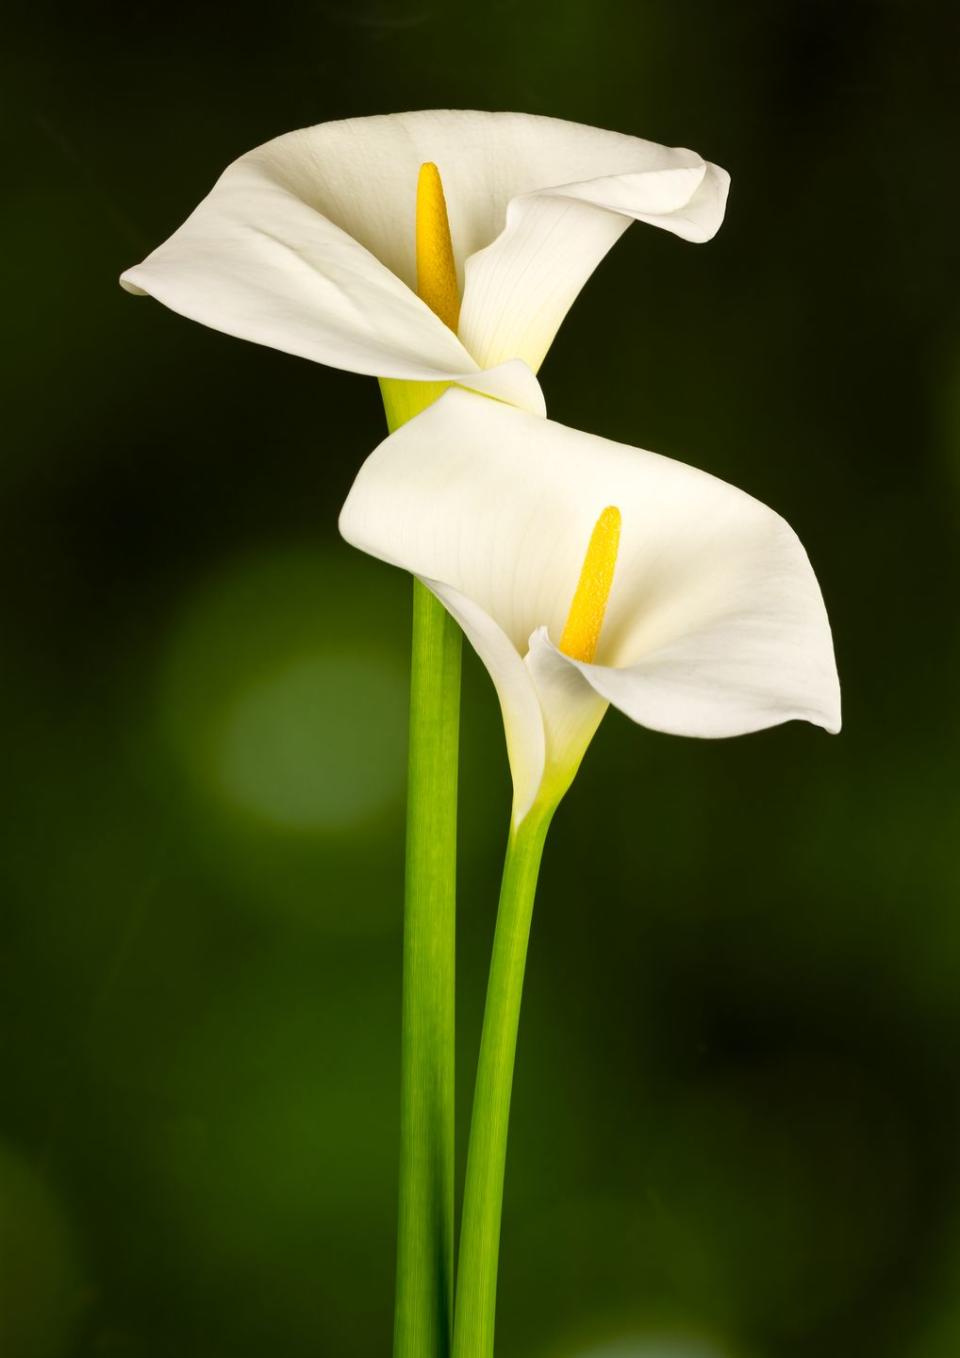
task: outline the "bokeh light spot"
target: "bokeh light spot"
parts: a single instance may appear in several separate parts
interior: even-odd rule
[[[348,570],[338,558],[310,549],[262,553],[233,563],[196,592],[173,635],[163,675],[162,716],[168,739],[193,783],[211,806],[243,819],[246,832],[251,818],[265,831],[338,834],[360,828],[400,801],[404,780],[407,700],[405,617],[397,617],[392,590],[407,583],[383,571],[371,572],[363,558],[350,558]],[[400,635],[395,638],[383,618],[400,623]]]
[[[249,683],[227,705],[214,758],[224,794],[241,808],[273,824],[296,830],[340,830],[356,824],[381,810],[399,795],[402,780],[405,695],[403,679],[379,657],[318,652],[299,656]]]
[[[156,742],[145,754],[158,760],[156,778],[170,778],[167,811],[192,856],[186,870],[192,878],[208,875],[227,887],[230,899],[330,934],[365,935],[398,928],[407,715],[410,589],[407,577],[353,551],[308,545],[261,550],[226,561],[208,579],[195,582],[168,634],[157,677]]]

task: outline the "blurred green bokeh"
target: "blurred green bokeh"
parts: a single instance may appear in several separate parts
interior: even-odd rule
[[[927,0],[713,4],[559,0],[452,7],[447,0],[283,1],[263,7],[30,7],[4,57],[5,450],[1,460],[4,764],[0,1179],[0,1352],[7,1358],[388,1354],[395,1212],[407,581],[340,544],[335,517],[357,465],[383,432],[376,384],[222,337],[120,292],[115,277],[172,230],[234,156],[281,131],[340,116],[431,106],[511,108],[568,117],[698,149],[733,172],[730,214],[716,242],[700,249],[636,226],[604,263],[571,314],[542,372],[554,418],[695,462],[769,502],[794,524],[812,555],[831,611],[846,699],[841,737],[793,726],[727,744],[671,740],[608,717],[558,820],[543,876],[525,1001],[507,1188],[498,1354],[505,1358],[953,1358],[960,1350],[960,877],[956,607],[960,440],[960,326],[954,193],[957,14]],[[465,1131],[509,792],[498,714],[486,677],[471,656],[466,670],[459,978],[460,1106]]]

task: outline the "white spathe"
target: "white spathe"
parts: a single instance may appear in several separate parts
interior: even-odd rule
[[[425,381],[455,381],[542,414],[543,397],[534,376],[579,289],[632,220],[646,221],[691,241],[707,241],[722,222],[729,176],[693,152],[552,118],[510,113],[440,110],[367,117],[327,123],[279,137],[234,161],[183,225],[142,263],[122,274],[121,282],[130,292],[150,294],[175,311],[221,331],[335,367],[386,378]],[[459,332],[455,335],[416,294],[415,207],[418,170],[425,161],[438,164],[445,192],[462,298]]]
[[[796,534],[777,513],[727,483],[675,460],[580,432],[456,388],[381,444],[363,464],[340,515],[340,531],[350,544],[421,577],[456,617],[491,674],[501,702],[514,785],[514,821],[519,822],[538,798],[558,797],[568,785],[609,702],[652,730],[702,737],[727,737],[802,718],[835,733],[840,728],[840,691],[828,618],[814,571]],[[621,541],[605,618],[594,663],[573,660],[557,649],[595,521],[610,504],[622,511]]]

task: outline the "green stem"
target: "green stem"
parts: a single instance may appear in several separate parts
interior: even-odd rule
[[[456,853],[461,647],[460,628],[426,587],[414,580],[404,918],[398,1247],[394,1344],[394,1358],[449,1358],[451,1340],[454,1266],[454,1084]],[[381,382],[391,432],[430,404],[444,389],[441,384]]]
[[[454,1358],[493,1358],[496,1293],[508,1126],[521,999],[531,920],[542,851],[553,812],[553,806],[535,806],[520,825],[511,830],[504,869],[483,1024],[469,1142],[460,1243],[453,1353]]]

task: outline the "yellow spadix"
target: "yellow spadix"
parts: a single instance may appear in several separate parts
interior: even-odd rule
[[[608,505],[599,516],[593,529],[578,582],[559,644],[559,649],[571,658],[591,663],[595,656],[612,585],[620,540],[622,517],[618,507]]]
[[[454,254],[445,198],[439,170],[433,162],[421,164],[418,179],[416,205],[416,258],[418,295],[451,330],[456,331],[459,319],[460,302]]]

